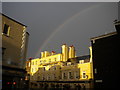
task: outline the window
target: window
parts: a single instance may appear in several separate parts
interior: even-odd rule
[[[72,72],[69,72],[68,77],[69,75],[69,79],[72,79]]]
[[[78,79],[80,78],[79,73],[77,70],[75,73],[75,78]]]
[[[66,76],[64,72],[63,75],[63,79],[66,79]]]
[[[33,79],[33,75],[31,78]]]
[[[42,76],[42,80],[45,80],[44,76],[43,78]]]
[[[2,58],[5,52],[6,48],[2,47]]]
[[[29,67],[29,63],[27,63],[27,67]]]
[[[60,75],[59,78],[60,79],[62,79]]]
[[[56,77],[55,73],[54,75],[53,73],[53,79],[57,78]]]
[[[51,62],[51,59],[49,59],[49,62]]]
[[[44,66],[43,71],[45,71],[45,67]]]
[[[71,65],[74,65],[74,63],[71,63]]]
[[[55,67],[54,65],[53,70],[56,70],[56,66]]]
[[[34,71],[33,67],[32,69],[32,73]]]
[[[40,61],[40,65],[42,63],[41,59]]]
[[[48,77],[48,80],[50,80],[50,74]]]
[[[38,76],[38,80],[40,80],[40,76]]]
[[[56,57],[55,60],[56,62]]]
[[[4,23],[4,28],[3,32],[4,34],[9,35],[10,29],[9,25],[5,24]]]
[[[36,64],[37,66],[37,62],[36,60]]]
[[[49,80],[49,75],[47,75],[47,80]]]
[[[83,78],[86,78],[86,74],[87,73],[83,72]]]
[[[44,64],[46,61],[47,60],[44,60]]]

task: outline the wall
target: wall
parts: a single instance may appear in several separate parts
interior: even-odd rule
[[[2,47],[5,48],[6,48],[4,53],[3,60],[3,65],[7,66],[14,67],[23,68],[23,66],[21,67],[21,62],[22,64],[24,60],[22,60],[20,59],[24,56],[21,56],[21,49],[23,48],[21,48],[23,40],[22,41],[23,35],[23,34],[26,30],[26,27],[22,25],[18,24],[20,23],[14,22],[14,21],[10,19],[5,17],[4,15],[2,18],[3,23],[2,21],[2,26],[3,28],[1,29],[4,29],[4,24],[6,24],[10,26],[9,36],[8,34],[8,36],[4,34],[2,34]]]

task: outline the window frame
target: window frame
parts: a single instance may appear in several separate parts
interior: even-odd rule
[[[70,70],[68,73],[68,79],[72,79],[72,72]]]
[[[8,24],[4,24],[3,32],[1,32],[5,35],[10,36],[10,26]],[[6,26],[6,30],[5,28]]]
[[[82,78],[85,79],[86,79],[86,72],[84,70],[82,73]]]

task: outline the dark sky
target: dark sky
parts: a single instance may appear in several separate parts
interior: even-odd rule
[[[40,52],[45,50],[50,51],[56,51],[56,53],[61,53],[61,45],[66,43],[68,46],[73,45],[75,46],[77,55],[78,56],[89,54],[90,38],[93,37],[101,35],[106,33],[113,32],[115,31],[113,23],[114,20],[118,18],[118,3],[114,2],[102,2],[104,3],[98,2],[71,2],[23,2],[6,2],[2,3],[2,12],[12,18],[28,26],[26,30],[30,33],[28,51],[28,56],[26,57],[38,57],[40,56]]]

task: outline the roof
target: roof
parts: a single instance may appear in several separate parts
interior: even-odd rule
[[[91,40],[95,40],[107,37],[114,35],[118,34],[116,33],[118,32],[112,32],[107,34],[106,34],[95,37],[91,38]]]
[[[0,13],[1,14],[7,18],[23,26],[27,27],[27,26],[19,22],[12,18],[7,16],[7,15]]]
[[[90,58],[90,55],[83,55],[85,56],[79,56],[75,58],[78,60],[85,60]]]

